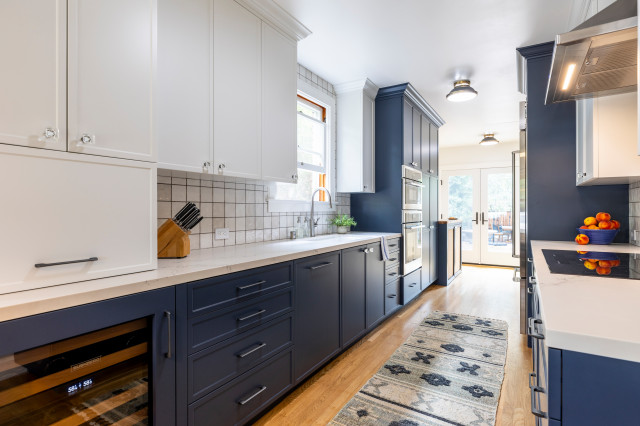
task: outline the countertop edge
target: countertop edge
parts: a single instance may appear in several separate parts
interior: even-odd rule
[[[235,262],[220,266],[200,268],[196,267],[184,272],[180,270],[181,259],[160,261],[166,265],[155,270],[60,285],[0,295],[0,322],[6,321],[91,303],[182,284],[199,280],[271,265],[349,248],[380,241],[380,237],[395,238],[402,237],[399,233],[381,233],[369,236],[362,234],[362,239],[331,244],[326,240],[319,243],[330,244],[310,249],[303,249],[260,259]],[[279,240],[273,242],[256,244],[283,244],[289,240]],[[197,251],[204,254],[208,250],[213,254],[216,249],[203,249]],[[165,272],[167,276],[156,276]],[[176,266],[166,266],[170,262]],[[172,268],[172,272],[166,271]]]

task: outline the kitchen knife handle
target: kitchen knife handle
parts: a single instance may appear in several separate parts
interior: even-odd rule
[[[58,262],[48,263],[38,263],[34,265],[37,268],[56,266],[62,265],[79,263],[90,262],[98,261],[98,257],[89,257],[91,258],[75,260]]]

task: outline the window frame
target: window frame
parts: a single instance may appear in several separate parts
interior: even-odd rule
[[[316,197],[315,207],[316,211],[337,211],[335,200],[336,194],[336,103],[335,96],[328,94],[319,87],[310,83],[298,76],[297,89],[297,94],[321,107],[325,108],[326,119],[325,122],[325,136],[327,139],[325,146],[325,162],[326,172],[329,182],[328,188],[331,193],[334,207],[330,208],[328,201],[318,201]],[[301,212],[311,210],[311,201],[289,200],[277,199],[273,198],[273,186],[278,182],[272,182],[268,185],[267,212]],[[297,154],[297,143],[296,145],[296,156]]]

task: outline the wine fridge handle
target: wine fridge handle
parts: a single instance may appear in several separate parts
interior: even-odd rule
[[[167,319],[168,341],[167,351],[165,355],[166,358],[172,358],[172,340],[171,321],[171,317],[172,315],[170,311],[165,311],[164,314]]]

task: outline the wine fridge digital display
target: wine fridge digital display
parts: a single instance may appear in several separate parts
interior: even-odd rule
[[[0,357],[0,425],[104,425],[108,424],[137,425],[151,424],[150,372],[151,358],[151,318],[143,318]]]

